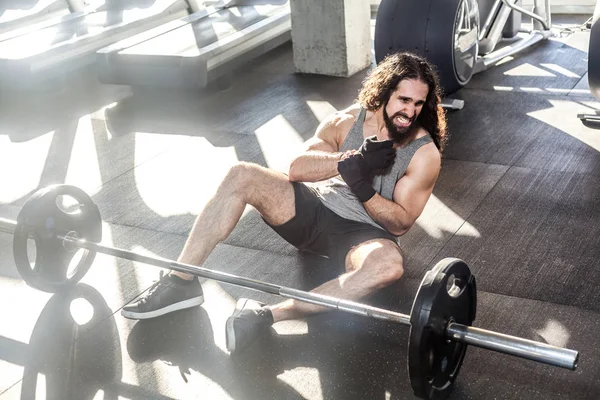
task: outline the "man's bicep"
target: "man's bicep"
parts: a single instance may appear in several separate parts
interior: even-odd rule
[[[403,207],[410,217],[413,223],[419,217],[431,195],[439,173],[439,167],[431,167],[425,168],[414,168],[409,171],[396,183],[393,194],[393,201]]]

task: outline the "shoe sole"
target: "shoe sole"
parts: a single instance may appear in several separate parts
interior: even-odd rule
[[[156,310],[148,312],[141,313],[123,310],[121,311],[121,315],[126,318],[135,320],[150,319],[154,318],[173,312],[189,308],[203,304],[204,300],[203,295],[198,297],[192,298],[181,302],[175,303],[163,308]]]
[[[227,350],[231,353],[235,352],[236,347],[235,338],[235,334],[234,330],[233,323],[236,317],[239,316],[245,305],[250,299],[241,299],[237,301],[234,313],[227,319],[226,324],[226,346]]]

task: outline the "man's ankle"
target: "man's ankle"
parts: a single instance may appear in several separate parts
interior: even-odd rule
[[[183,273],[176,271],[172,271],[169,275],[178,277],[179,278],[183,280],[190,281],[197,277],[194,275]]]
[[[273,325],[275,322],[273,314],[270,308],[268,307],[263,307],[264,312],[265,310],[265,315],[267,320],[269,323],[269,325]]]
[[[265,309],[269,311],[272,318],[273,324],[282,320],[286,319],[284,315],[278,308],[271,306],[266,306]]]

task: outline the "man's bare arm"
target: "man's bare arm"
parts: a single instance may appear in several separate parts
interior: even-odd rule
[[[339,151],[338,129],[339,125],[345,117],[335,113],[334,115],[323,121],[317,129],[315,136],[308,141],[305,152],[293,160],[290,166],[288,175],[290,181],[314,182],[324,180],[332,177],[338,175],[337,164],[342,155]]]
[[[422,147],[413,158],[405,174],[396,184],[393,195],[393,202],[377,194],[363,204],[369,215],[378,223],[391,233],[397,236],[401,236],[409,230],[422,212],[432,192],[439,173],[441,158],[435,146],[431,144]]]
[[[313,146],[312,149],[308,150],[293,161],[290,167],[289,176],[289,181],[315,182],[327,179],[332,177],[338,175],[337,168],[337,164],[341,157],[342,153],[332,151],[328,149],[322,150],[317,150],[317,146]]]

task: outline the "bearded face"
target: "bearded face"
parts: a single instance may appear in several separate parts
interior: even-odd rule
[[[390,96],[383,109],[383,117],[390,138],[397,142],[403,142],[411,133],[416,126],[416,122],[429,93],[429,85],[418,79],[404,79],[398,83],[395,90]]]
[[[389,137],[396,142],[403,142],[407,138],[409,133],[414,126],[416,119],[416,115],[411,118],[404,113],[400,111],[397,112],[390,117],[387,113],[386,109],[384,107],[383,114],[384,120],[388,131]]]

